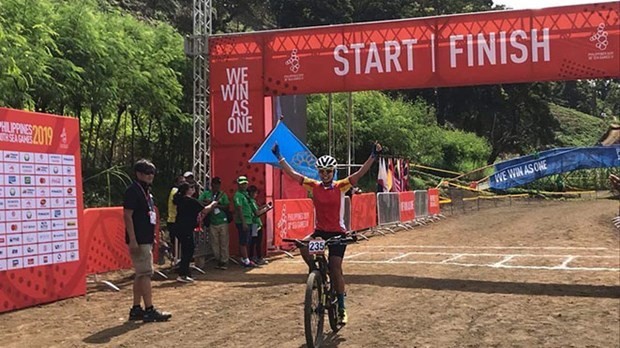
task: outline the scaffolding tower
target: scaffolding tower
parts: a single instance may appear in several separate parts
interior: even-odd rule
[[[185,41],[185,54],[192,59],[193,67],[193,158],[192,170],[195,178],[204,190],[207,186],[211,176],[210,116],[209,99],[210,95],[209,86],[209,51],[208,40],[212,33],[212,0],[193,0],[192,14],[193,22],[193,34],[187,37]]]

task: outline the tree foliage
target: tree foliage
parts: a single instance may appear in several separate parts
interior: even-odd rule
[[[394,100],[380,92],[359,92],[352,95],[352,114],[354,133],[352,148],[355,149],[354,163],[363,163],[369,155],[371,144],[378,140],[385,146],[387,155],[409,158],[416,162],[437,166],[451,170],[466,171],[483,166],[490,152],[490,147],[486,140],[471,133],[460,131],[447,130],[437,125],[434,109],[421,100],[412,103],[402,100]],[[308,146],[316,155],[328,153],[328,116],[329,104],[327,95],[312,95],[308,101],[308,128],[313,130],[308,135]],[[334,94],[333,100],[334,134],[346,134],[348,107],[348,93]],[[347,137],[336,137],[334,153],[340,163],[347,163]]]
[[[165,172],[177,172],[190,167],[191,149],[191,116],[182,111],[184,90],[183,72],[189,70],[183,51],[183,39],[170,25],[157,21],[145,22],[113,8],[104,11],[95,0],[72,2],[56,0],[2,0],[0,11],[0,103],[5,106],[73,116],[79,119],[81,127],[83,175],[88,178],[117,165],[127,168],[139,157],[160,157],[168,160],[159,164]],[[100,183],[94,179],[92,192],[87,186],[85,193],[96,192]]]

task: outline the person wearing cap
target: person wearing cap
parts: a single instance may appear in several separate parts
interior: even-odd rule
[[[170,320],[171,314],[157,310],[153,305],[151,279],[153,273],[152,250],[155,234],[155,226],[157,222],[156,209],[151,191],[151,187],[156,170],[155,164],[145,159],[140,159],[135,163],[134,169],[136,180],[125,190],[123,202],[123,217],[125,225],[125,240],[128,245],[135,276],[133,283],[133,305],[129,313],[129,320],[141,320],[145,322],[158,322]],[[141,306],[142,301],[144,302],[144,310]]]
[[[221,179],[215,176],[211,181],[211,190],[206,190],[199,196],[198,200],[208,204],[216,199],[219,203],[211,213],[205,218],[209,220],[209,231],[211,244],[213,249],[214,257],[217,263],[216,268],[226,270],[229,257],[229,235],[228,224],[231,222],[228,218],[229,200],[225,192],[221,191]]]
[[[177,214],[176,223],[177,237],[181,246],[181,258],[178,268],[178,275],[177,282],[190,283],[195,281],[191,276],[190,264],[193,257],[195,248],[194,233],[195,228],[201,224],[204,217],[213,211],[218,202],[213,200],[208,206],[193,197],[194,192],[196,189],[196,185],[185,182],[180,185],[177,192],[174,197],[173,201],[177,206]]]
[[[189,171],[186,171],[183,175],[184,178],[186,182],[190,183],[191,185],[195,185],[197,187],[195,179],[193,172]],[[199,193],[198,190],[198,189],[196,189],[193,196],[194,198],[198,198]]]
[[[256,267],[256,264],[249,260],[247,247],[250,241],[251,235],[250,227],[251,227],[253,217],[253,213],[247,190],[248,184],[248,180],[246,176],[239,176],[237,179],[238,190],[234,194],[233,199],[235,210],[235,224],[237,228],[239,236],[239,249],[241,260],[241,264],[245,267]]]
[[[258,188],[254,185],[250,185],[247,190],[250,199],[250,203],[252,207],[253,215],[251,229],[251,237],[248,254],[251,261],[260,266],[268,263],[269,262],[262,257],[262,244],[263,236],[261,216],[272,208],[272,204],[267,204],[259,206],[256,200],[259,192]]]

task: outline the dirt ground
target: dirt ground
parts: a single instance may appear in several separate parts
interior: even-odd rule
[[[618,347],[620,343],[620,232],[612,226],[611,219],[618,213],[618,202],[609,200],[538,203],[514,202],[512,206],[491,207],[447,217],[439,222],[370,239],[349,247],[345,264],[348,295],[349,324],[336,334],[329,334],[325,347]],[[127,279],[121,282],[121,292],[93,288],[86,296],[0,315],[1,347],[304,347],[302,304],[305,284],[304,265],[297,258],[278,258],[263,268],[246,271],[235,265],[225,272],[208,267],[207,274],[198,276],[196,284],[182,285],[170,280],[153,282],[156,306],[173,313],[173,318],[168,323],[134,324],[126,322],[131,296],[131,285]]]

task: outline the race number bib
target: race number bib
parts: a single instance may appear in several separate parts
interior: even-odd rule
[[[150,222],[152,225],[156,225],[157,221],[157,216],[156,212],[152,211],[150,211],[149,214]]]
[[[325,242],[326,241],[318,239],[320,240],[310,240],[308,244],[308,249],[310,254],[313,255],[324,254],[325,252]]]

